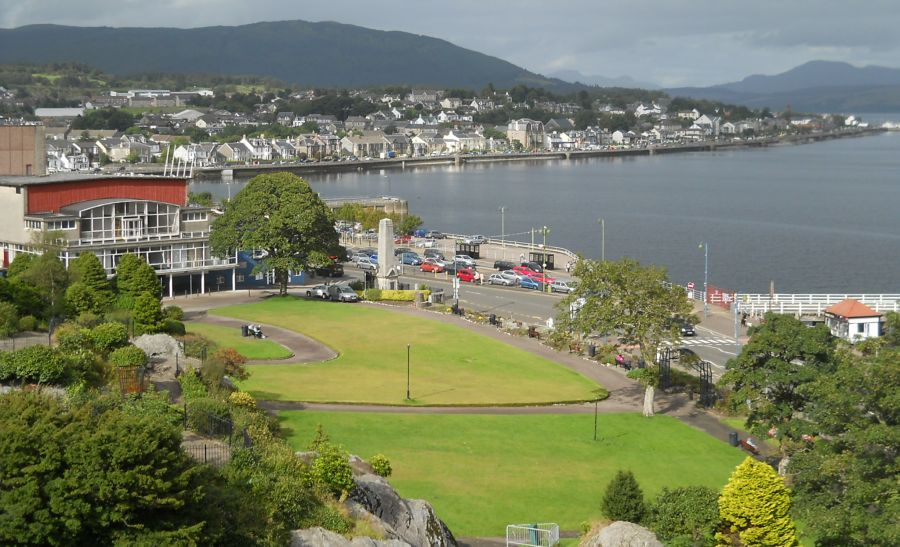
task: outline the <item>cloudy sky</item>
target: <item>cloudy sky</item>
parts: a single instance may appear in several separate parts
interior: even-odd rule
[[[392,0],[337,0],[312,2],[301,0],[76,0],[0,0],[0,27],[7,28],[40,23],[86,26],[147,26],[194,27],[292,19],[340,22],[384,30],[398,30],[441,38],[470,49],[493,55],[545,75],[560,70],[578,70],[583,74],[613,77],[625,75],[667,86],[708,85],[738,80],[749,74],[775,74],[811,60],[838,60],[860,65],[900,66],[900,0],[551,0],[464,0],[415,2]]]

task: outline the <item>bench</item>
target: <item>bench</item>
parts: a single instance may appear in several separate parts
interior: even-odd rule
[[[739,443],[741,448],[754,455],[759,455],[759,450],[755,446],[751,444],[746,440],[740,440]]]

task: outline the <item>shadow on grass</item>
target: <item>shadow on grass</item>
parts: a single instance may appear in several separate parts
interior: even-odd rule
[[[423,394],[413,399],[415,400],[424,402],[425,399],[429,397],[442,394],[451,392],[457,390],[454,388],[451,388],[443,390],[436,391],[429,393]]]
[[[281,393],[262,391],[252,390],[248,392],[252,395],[255,399],[259,401],[282,401]]]

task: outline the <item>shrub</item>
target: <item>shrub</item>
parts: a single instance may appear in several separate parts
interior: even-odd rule
[[[90,335],[93,341],[95,348],[102,353],[106,354],[119,348],[125,347],[128,343],[128,335],[127,328],[123,324],[115,322],[107,322],[98,325],[90,330]]]
[[[205,397],[208,395],[208,390],[195,370],[191,369],[179,377],[179,381],[181,388],[183,398],[187,401],[194,399]]]
[[[238,380],[246,380],[249,376],[243,365],[247,362],[246,358],[232,348],[222,348],[215,352],[210,361],[221,363],[225,374]]]
[[[213,350],[215,346],[210,340],[196,333],[185,334],[182,340],[184,347],[184,352],[186,356],[199,359],[203,358],[207,355],[209,351]]]
[[[10,352],[0,352],[0,382],[12,381],[17,378],[16,373],[15,363]]]
[[[116,367],[128,367],[141,366],[145,365],[147,361],[147,357],[143,350],[133,345],[129,345],[115,350],[109,355],[110,364]]]
[[[350,288],[354,290],[355,291],[361,291],[365,290],[365,285],[363,281],[361,280],[357,280],[350,283],[349,284]]]
[[[229,394],[228,401],[231,405],[238,407],[250,409],[256,409],[256,400],[249,393],[241,391],[236,391]]]
[[[392,473],[392,467],[387,457],[382,454],[377,454],[368,460],[377,475],[384,477],[389,477]]]
[[[370,288],[364,290],[363,296],[366,300],[375,301],[381,300],[382,296],[382,290],[375,288]]]
[[[317,525],[339,534],[347,534],[352,530],[353,522],[337,507],[328,502],[317,507],[310,519],[312,525]]]
[[[618,521],[626,521],[638,524],[643,518],[645,511],[645,503],[642,491],[631,471],[624,471],[620,470],[606,488],[601,507],[604,515],[611,520]]]
[[[57,328],[54,332],[57,347],[64,352],[73,352],[81,350],[94,351],[94,343],[89,329],[83,328],[72,322],[67,322]]]
[[[715,529],[719,521],[719,515],[717,503],[718,493],[711,488],[700,486],[689,486],[671,490],[664,488],[655,502],[649,509],[648,516],[649,525],[659,539],[667,542],[680,541],[689,545],[706,545],[712,543]]]
[[[96,326],[102,322],[102,317],[99,315],[91,311],[83,311],[75,318],[75,322],[79,325],[88,328],[92,328]]]
[[[13,334],[19,329],[19,319],[17,314],[17,310],[14,304],[7,302],[0,302],[0,336],[5,337],[11,336]]]
[[[129,326],[131,322],[131,311],[127,309],[114,309],[106,313],[105,316],[106,321],[111,322],[115,322],[120,323],[124,325]]]
[[[135,328],[135,332],[151,334],[161,332],[165,326],[162,312],[158,298],[153,294],[148,292],[144,292],[137,297],[134,304],[133,317]]]
[[[769,464],[747,457],[734,471],[718,500],[718,504],[721,520],[719,531],[715,536],[719,545],[769,545],[790,546],[797,545],[795,526],[790,516],[791,501],[783,480]]]
[[[65,290],[65,298],[67,311],[71,315],[76,316],[84,312],[92,312],[98,307],[91,289],[81,282],[74,282]]]
[[[66,374],[67,361],[60,352],[46,346],[36,345],[12,352],[10,356],[14,366],[17,379],[23,382],[34,382],[42,384],[54,384],[60,382]]]
[[[334,495],[341,496],[351,491],[354,485],[352,470],[349,461],[349,454],[340,447],[327,442],[319,444],[318,455],[312,466],[312,474],[315,481]]]
[[[163,318],[163,332],[175,336],[182,336],[186,334],[186,329],[184,323],[178,320],[170,318]]]
[[[37,319],[32,315],[27,315],[20,318],[18,323],[18,327],[20,331],[33,331],[37,330],[38,324]]]
[[[182,321],[184,318],[184,312],[179,306],[171,305],[164,308],[163,311],[164,317],[178,321]]]
[[[133,310],[135,303],[135,297],[130,294],[119,294],[117,298],[116,297],[115,307],[121,310]]]
[[[191,429],[200,433],[214,435],[223,433],[226,424],[230,423],[230,416],[228,404],[224,401],[210,397],[201,397],[190,400],[187,404],[187,421],[188,425]]]

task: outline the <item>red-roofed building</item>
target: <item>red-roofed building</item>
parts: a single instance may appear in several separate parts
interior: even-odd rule
[[[833,335],[840,337],[851,342],[855,342],[878,337],[882,335],[883,316],[868,306],[854,299],[846,299],[830,307],[825,310],[825,321]]]

